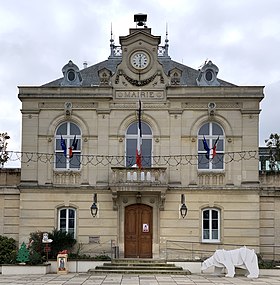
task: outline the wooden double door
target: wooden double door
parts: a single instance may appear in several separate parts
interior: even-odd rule
[[[153,224],[152,226],[153,218],[153,210],[150,206],[143,204],[133,204],[125,208],[125,219],[124,236],[125,240],[124,249],[124,256],[127,258],[152,258],[152,254]]]

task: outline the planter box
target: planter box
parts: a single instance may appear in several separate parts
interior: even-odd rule
[[[76,261],[72,260],[68,260],[67,265],[68,269],[67,267],[68,272],[75,273],[79,272],[80,273],[86,273],[89,269],[93,269],[97,266],[100,266],[107,262],[111,263],[109,262],[111,261],[99,261],[81,260]],[[50,272],[50,273],[54,273],[57,272],[57,262],[55,261],[49,261],[51,265]]]
[[[38,265],[23,265],[13,264],[11,265],[2,265],[2,275],[24,275],[39,274],[41,275],[49,273],[51,268],[50,264]]]

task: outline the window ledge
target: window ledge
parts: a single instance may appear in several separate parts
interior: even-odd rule
[[[225,171],[221,171],[217,172],[210,171],[204,172],[206,171],[200,172],[199,170],[197,177],[198,175],[198,184],[201,186],[205,185],[210,186],[221,186],[225,185]]]
[[[201,243],[206,244],[222,244],[220,240],[202,240]]]
[[[63,185],[80,185],[81,179],[81,171],[79,170],[54,170],[53,173],[53,180],[54,184]]]

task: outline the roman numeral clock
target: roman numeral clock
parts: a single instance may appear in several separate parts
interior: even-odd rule
[[[150,63],[150,59],[149,55],[146,52],[142,51],[137,51],[133,53],[130,58],[130,62],[133,67],[138,70],[142,70],[146,68],[149,64]]]

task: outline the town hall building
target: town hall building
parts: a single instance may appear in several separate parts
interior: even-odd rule
[[[71,60],[62,67],[62,77],[40,86],[19,86],[19,96],[22,106],[22,157],[20,182],[9,197],[7,187],[1,199],[5,213],[1,219],[4,233],[12,236],[20,242],[28,240],[30,233],[39,230],[45,233],[56,228],[72,233],[85,253],[94,255],[100,252],[111,252],[112,245],[118,249],[118,256],[124,258],[194,258],[217,248],[234,248],[244,245],[255,249],[257,253],[271,254],[274,249],[266,246],[277,243],[275,210],[277,201],[271,191],[267,192],[260,182],[258,148],[260,103],[264,96],[262,86],[238,86],[219,78],[219,68],[214,61],[208,60],[197,70],[173,60],[169,54],[169,40],[153,34],[151,28],[146,25],[147,15],[137,13],[134,17],[136,27],[130,28],[128,34],[119,38],[119,47],[111,38],[109,58],[88,67],[80,68]]]

